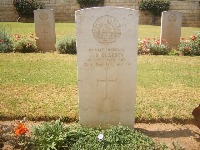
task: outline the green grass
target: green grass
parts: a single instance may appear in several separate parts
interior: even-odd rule
[[[26,116],[30,119],[58,118],[62,117],[74,120],[78,119],[78,97],[77,74],[76,55],[64,55],[48,53],[44,54],[25,54],[11,53],[9,54],[0,54],[0,119],[7,118],[14,118]],[[174,120],[185,121],[193,119],[191,113],[193,108],[199,104],[200,96],[200,57],[189,57],[167,56],[138,56],[137,85],[136,119],[136,120],[141,122],[143,121],[147,122],[152,121],[156,122],[161,121],[170,122]]]
[[[34,23],[29,23],[5,22],[1,22],[0,25],[0,27],[5,27],[7,32],[8,32],[11,34],[29,35],[30,33],[34,33]],[[142,39],[148,37],[152,38],[154,37],[159,38],[160,36],[160,26],[144,25],[139,25],[139,39]],[[73,23],[56,23],[55,28],[56,34],[58,38],[61,36],[67,35],[72,36],[70,35],[75,35],[75,24]],[[191,35],[195,34],[200,28],[190,27],[182,27],[181,30],[181,36],[185,37],[189,37]]]

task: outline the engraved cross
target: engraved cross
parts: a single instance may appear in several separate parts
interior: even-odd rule
[[[106,84],[106,95],[105,100],[108,100],[108,84],[111,82],[115,82],[118,80],[116,79],[108,79],[108,69],[106,69],[106,79],[97,79],[97,82],[105,82]]]
[[[42,32],[44,36],[43,39],[43,49],[46,41],[46,37],[45,34],[49,33],[45,30],[45,27],[43,31],[44,32]]]

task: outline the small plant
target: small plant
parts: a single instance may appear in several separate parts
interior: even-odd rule
[[[63,37],[59,40],[58,41],[56,44],[56,48],[59,52],[61,54],[76,54],[76,41],[74,37],[66,36]]]
[[[93,129],[85,128],[89,131],[85,134],[85,136],[79,138],[77,142],[73,145],[71,149],[73,150],[82,149],[103,149],[108,150],[127,149],[146,149],[151,150],[156,149],[157,146],[152,139],[143,134],[138,131],[130,129],[127,127],[125,127],[120,125],[118,126],[109,126],[109,128],[105,130],[99,129]]]
[[[25,36],[17,35],[19,34],[14,34],[14,52],[28,53],[37,52],[38,50],[37,48],[35,38],[37,37],[34,37],[34,34],[30,34],[30,36],[29,37]]]
[[[109,128],[104,130],[100,128],[89,128],[83,127],[77,124],[67,125],[69,126],[65,126],[59,120],[49,123],[45,123],[39,126],[40,127],[36,127],[32,133],[32,140],[34,143],[34,149],[56,149],[63,150],[94,149],[103,149],[107,150],[120,149],[146,149],[150,150],[157,149],[161,148],[161,145],[156,143],[149,137],[136,130],[125,127],[120,125],[116,126],[109,126]]]
[[[154,42],[153,42],[149,45],[150,53],[154,55],[168,55],[168,54],[170,50],[168,46],[165,44],[167,44],[165,39],[162,39],[162,43],[161,45],[160,40],[154,40]]]
[[[162,39],[162,44],[161,44],[159,39],[157,39],[153,38],[153,41],[150,41],[150,38],[146,38],[141,41],[139,41],[138,48],[138,54],[141,55],[165,55],[169,54],[170,50],[165,39]]]
[[[190,36],[190,39],[189,40],[185,40],[185,38],[183,37],[181,37],[181,41],[179,46],[179,50],[181,51],[183,55],[194,56],[194,55],[196,56],[200,56],[200,31],[199,31],[194,35]]]
[[[44,7],[44,3],[39,3],[34,0],[14,0],[13,3],[13,4],[15,8],[18,13],[19,17],[28,18],[33,18],[34,16],[34,10],[41,9],[45,8]]]
[[[6,53],[14,51],[13,50],[13,45],[11,37],[6,33],[5,29],[1,29],[0,27],[0,53]]]
[[[149,11],[152,15],[152,24],[156,24],[155,23],[156,16],[161,16],[161,14],[164,10],[165,11],[169,10],[170,2],[169,0],[141,0],[139,5],[139,9],[143,11]]]
[[[65,130],[64,126],[60,120],[59,120],[49,123],[45,123],[39,126],[34,128],[32,134],[32,140],[34,143],[35,150],[36,149],[60,149],[58,150],[64,149],[66,138],[66,128]]]
[[[85,8],[92,7],[103,6],[104,4],[104,0],[77,0],[77,1],[80,6],[80,8]]]
[[[150,55],[150,51],[149,47],[150,43],[150,38],[144,38],[143,40],[139,40],[138,45],[138,54],[141,55]]]

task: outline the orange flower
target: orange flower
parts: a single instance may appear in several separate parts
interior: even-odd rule
[[[185,40],[185,38],[183,37],[179,38],[182,40]]]
[[[28,130],[23,123],[19,123],[16,129],[15,128],[15,133],[18,137],[18,135],[22,135],[28,132]]]

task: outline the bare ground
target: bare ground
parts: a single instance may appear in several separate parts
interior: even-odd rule
[[[183,148],[186,150],[200,150],[200,129],[195,126],[196,125],[188,124],[185,125],[169,124],[158,123],[154,124],[136,123],[135,128],[139,130],[143,133],[151,137],[156,141],[163,143],[165,143],[168,147],[173,148],[172,142],[173,144],[173,142],[177,144],[177,143]]]
[[[149,124],[143,123],[136,123],[135,126],[136,129],[149,136],[150,137],[151,137],[156,141],[161,143],[165,143],[168,147],[172,149],[173,147],[173,142],[177,145],[181,146],[183,149],[188,150],[200,150],[200,129],[195,126],[196,125],[188,124],[184,125],[178,124],[174,124],[168,123],[170,124],[160,123],[153,123]],[[12,126],[12,127],[16,125],[18,121],[0,121],[0,126]],[[25,123],[27,124],[25,125],[29,128],[32,126],[38,125],[42,123],[43,122],[39,122],[29,121]],[[3,150],[7,150],[12,149],[11,147],[7,146],[6,147],[4,146]],[[0,131],[1,133],[1,129]]]

